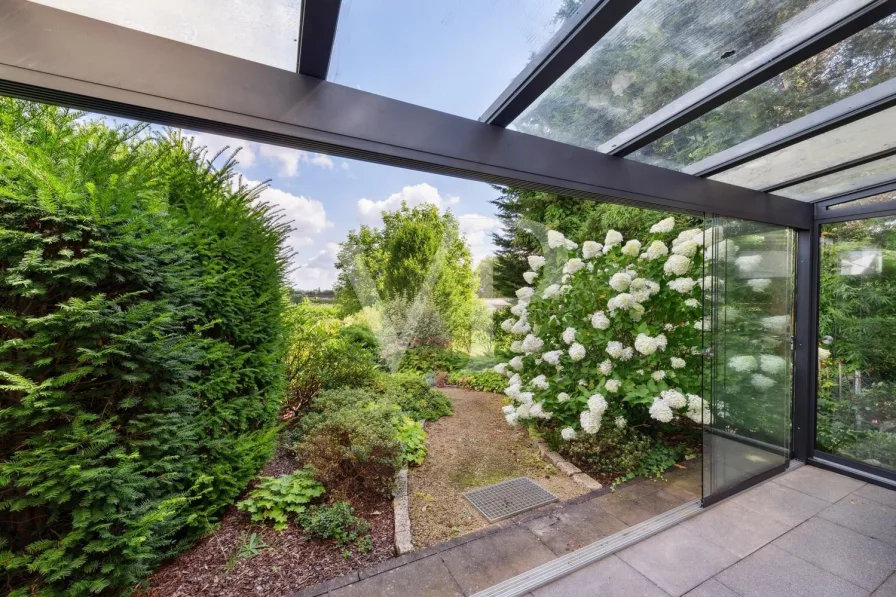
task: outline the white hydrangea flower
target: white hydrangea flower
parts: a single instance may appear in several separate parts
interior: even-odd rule
[[[651,261],[665,257],[669,252],[667,245],[661,241],[656,240],[652,242],[641,256],[641,258]]]
[[[693,257],[697,252],[699,245],[693,241],[689,240],[675,245],[673,243],[672,254],[682,255],[689,258]]]
[[[620,360],[627,361],[631,360],[634,355],[634,349],[631,347],[625,347],[622,352],[620,356]]]
[[[695,308],[700,306],[700,302],[697,299],[691,298],[684,301],[685,305],[691,308]]]
[[[534,394],[531,392],[520,392],[517,398],[520,403],[527,405],[531,405],[533,401]]]
[[[828,350],[821,347],[818,347],[818,360],[821,361],[827,360],[831,356],[831,352]]]
[[[521,300],[530,300],[534,293],[534,289],[531,287],[522,287],[515,292],[516,296]]]
[[[731,358],[728,364],[731,369],[741,373],[754,371],[757,369],[758,365],[756,358],[751,355],[744,355],[742,356],[736,356]]]
[[[547,233],[548,246],[553,249],[564,247],[566,243],[566,239],[564,235],[558,231],[553,230],[549,230]]]
[[[527,271],[523,273],[523,277],[527,284],[533,284],[538,275],[536,271]]]
[[[774,316],[762,318],[761,324],[764,329],[774,332],[780,333],[784,333],[788,331],[790,323],[790,318],[786,315],[782,315],[778,316]]]
[[[684,359],[677,357],[671,357],[670,361],[672,369],[680,369],[686,367],[686,362]]]
[[[528,255],[527,259],[529,266],[532,270],[537,272],[546,262],[545,256],[537,255]]]
[[[649,414],[653,419],[663,423],[667,423],[673,420],[674,413],[665,401],[659,398],[655,398],[653,403],[649,409]]]
[[[568,351],[569,357],[574,361],[578,361],[583,360],[586,354],[586,348],[581,344],[577,343],[573,343],[570,347]]]
[[[513,413],[507,414],[506,413],[505,418],[507,422],[511,427],[515,427],[518,423],[518,416],[515,412]]]
[[[671,275],[682,276],[688,272],[691,266],[691,260],[683,255],[671,255],[664,265],[664,270],[665,274],[671,276]]]
[[[578,244],[571,240],[567,239],[565,242],[565,248],[569,250],[573,250],[577,249],[578,245]]]
[[[544,418],[544,414],[543,405],[540,403],[535,403],[530,406],[529,411],[529,416],[532,418]]]
[[[610,379],[605,382],[605,389],[609,392],[614,393],[618,391],[621,386],[621,381],[614,379]]]
[[[509,332],[515,335],[525,335],[530,331],[531,327],[529,323],[523,319],[519,319],[511,328]]]
[[[627,272],[618,272],[611,277],[609,281],[609,286],[618,292],[623,292],[627,290],[631,284],[632,278]]]
[[[662,400],[672,409],[677,409],[685,407],[687,405],[687,401],[684,395],[680,392],[673,389],[662,391],[660,395]]]
[[[753,291],[758,292],[763,292],[768,289],[772,282],[772,280],[768,278],[756,278],[747,280],[747,284]]]
[[[664,370],[657,370],[652,373],[651,376],[654,381],[659,381],[663,380],[666,376],[666,374]]]
[[[606,352],[613,358],[619,358],[622,356],[624,348],[622,343],[618,341],[608,341],[606,348]]]
[[[610,229],[607,233],[604,241],[605,249],[607,246],[612,247],[619,244],[624,240],[622,234],[615,230]]]
[[[501,329],[505,331],[506,332],[510,332],[511,329],[516,322],[516,320],[512,318],[508,318],[501,323]]]
[[[508,372],[507,371],[508,363],[499,363],[493,367],[493,370],[497,373],[504,375]]]
[[[562,392],[557,395],[557,401],[560,403],[564,403],[570,400],[570,395],[564,392]]]
[[[642,369],[638,369],[637,371],[636,369],[636,374],[640,376],[641,376],[645,375],[645,371]]]
[[[684,242],[692,241],[699,245],[702,244],[703,232],[701,229],[694,228],[696,229],[690,229],[680,232],[672,244],[675,246]]]
[[[622,247],[621,252],[625,255],[633,257],[639,256],[638,255],[642,246],[640,241],[632,239],[630,240]]]
[[[545,362],[546,362],[550,365],[558,365],[562,351],[558,350],[551,351],[545,352],[542,356]]]
[[[522,349],[525,354],[530,354],[535,353],[541,351],[544,343],[541,339],[537,337],[532,334],[528,334],[525,338],[522,343]]]
[[[505,415],[508,414],[516,412],[516,408],[512,405],[506,405],[502,407],[502,411]]]
[[[664,334],[659,334],[655,337],[655,341],[659,350],[663,351],[666,349],[668,341]]]
[[[590,410],[585,410],[580,415],[580,424],[584,432],[592,435],[597,433],[600,428],[600,417],[596,417]]]
[[[667,283],[667,286],[671,289],[682,294],[690,293],[696,284],[696,281],[689,277],[679,277]]]
[[[548,388],[549,384],[546,377],[542,374],[543,375],[539,375],[532,380],[532,385],[538,389],[544,390]]]
[[[711,412],[709,412],[708,405],[703,401],[701,397],[693,394],[687,394],[688,404],[688,408],[686,416],[694,422],[698,424],[710,421]]]
[[[624,417],[622,416],[618,416],[614,419],[614,423],[617,428],[622,429],[626,427],[627,423]]]
[[[675,221],[674,217],[668,217],[653,225],[650,229],[650,233],[665,233],[669,232],[673,230],[675,225]]]
[[[509,378],[508,384],[512,385],[521,386],[522,384],[521,378],[519,374],[520,373],[513,373]]]
[[[709,260],[720,259],[724,261],[731,261],[735,259],[740,248],[731,240],[727,239],[707,247],[705,254],[706,259]]]
[[[762,255],[750,255],[748,256],[740,256],[735,259],[735,263],[736,265],[742,273],[747,273],[755,270],[759,266],[762,261]]]
[[[607,305],[611,313],[612,313],[619,309],[625,310],[629,309],[636,304],[634,297],[628,293],[621,293],[613,297],[608,301]]]
[[[608,404],[604,396],[600,394],[594,394],[588,398],[587,404],[590,411],[599,417],[607,410]]]
[[[768,389],[774,386],[775,382],[773,379],[758,373],[756,373],[751,376],[751,384],[758,389],[763,390]]]
[[[521,371],[523,367],[522,357],[516,356],[511,359],[508,364],[511,368],[516,370]]]
[[[518,340],[514,340],[511,344],[510,347],[510,351],[516,353],[522,353],[524,352],[522,346],[522,341]]]
[[[674,330],[675,328],[675,326],[674,325],[670,323],[666,323],[663,327],[665,331],[670,332]]]
[[[771,374],[779,374],[784,372],[786,365],[785,359],[776,355],[761,355],[759,358],[759,366],[762,371]]]
[[[531,404],[522,404],[517,406],[516,414],[518,419],[522,419],[523,420],[531,418]]]
[[[512,314],[516,315],[518,317],[524,318],[526,313],[526,304],[519,303],[512,306],[510,310]]]
[[[576,258],[570,258],[566,263],[563,268],[563,274],[573,275],[582,269],[585,265],[582,259]]]
[[[634,344],[634,348],[640,353],[648,356],[654,354],[659,347],[657,340],[643,333],[639,333],[636,338]]]
[[[579,386],[585,387],[588,385],[586,381],[581,379],[577,382]]]
[[[504,392],[510,399],[518,400],[520,395],[520,386],[516,384],[512,384],[505,388]]]
[[[609,328],[611,323],[603,311],[597,311],[592,315],[591,322],[592,326],[596,329],[605,330]]]
[[[608,360],[604,360],[599,366],[599,370],[602,375],[607,376],[611,374],[613,369],[613,365],[612,361]]]
[[[561,430],[561,437],[564,441],[568,441],[572,440],[576,438],[576,434],[575,430],[571,427],[566,427]]]
[[[560,285],[556,284],[552,284],[545,288],[542,294],[542,299],[553,299],[557,297],[561,294],[561,289]]]
[[[629,290],[633,292],[646,293],[649,297],[659,292],[660,288],[659,284],[651,280],[643,278],[634,278],[631,282]]]
[[[576,330],[571,327],[567,327],[562,334],[562,339],[567,345],[571,345],[575,340],[576,334]]]
[[[603,248],[601,244],[594,241],[584,241],[582,249],[583,259],[591,259],[600,255]]]
[[[640,304],[634,304],[631,308],[629,312],[631,320],[636,322],[640,321],[642,317],[645,312],[645,308]]]

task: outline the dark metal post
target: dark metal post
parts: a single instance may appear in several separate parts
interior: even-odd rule
[[[818,237],[814,230],[798,230],[797,238],[796,299],[794,341],[794,365],[792,449],[793,457],[797,460],[804,461],[811,456],[814,445],[814,417],[817,364],[816,328],[817,324],[816,298],[817,288],[816,266]]]

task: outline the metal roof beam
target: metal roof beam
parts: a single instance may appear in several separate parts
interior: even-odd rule
[[[299,42],[298,73],[320,79],[326,79],[336,35],[337,25],[342,0],[302,0],[302,14],[300,23]]]

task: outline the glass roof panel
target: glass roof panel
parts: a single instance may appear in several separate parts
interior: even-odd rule
[[[741,62],[775,42],[782,43],[801,30],[800,26],[824,9],[836,4],[835,0],[725,0],[642,0],[620,23],[593,47],[512,124],[511,128],[563,142],[593,149],[729,68]]]
[[[878,204],[884,205],[896,202],[896,191],[889,191],[860,199],[830,205],[826,207],[826,211],[835,211],[848,208],[861,207]]]
[[[680,170],[703,159],[890,79],[896,77],[896,15],[891,15],[828,49],[637,151],[626,157],[671,169]]]
[[[301,14],[301,0],[30,0],[38,3],[147,33],[287,70],[297,71],[299,25]]]
[[[343,0],[337,30],[328,80],[392,98],[470,118],[478,118],[505,89],[579,5],[579,0]]]
[[[896,147],[896,106],[864,118],[735,167],[710,177],[711,179],[758,190],[770,187],[862,158]]]
[[[804,201],[814,201],[832,197],[896,180],[896,156],[891,156],[879,160],[776,191],[774,194]]]

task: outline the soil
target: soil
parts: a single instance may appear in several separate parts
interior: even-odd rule
[[[526,476],[564,500],[587,493],[586,489],[543,460],[535,443],[524,428],[512,428],[506,422],[501,411],[505,398],[498,394],[463,390],[455,388],[440,388],[453,402],[454,414],[425,425],[428,436],[428,454],[422,465],[409,470],[410,517],[413,542],[416,548],[428,547],[490,525],[462,495],[466,491],[516,477]]]
[[[162,565],[149,580],[150,589],[139,592],[140,597],[232,597],[284,595],[386,560],[394,556],[394,524],[391,499],[379,498],[367,503],[353,503],[357,515],[370,522],[373,550],[362,554],[353,546],[340,546],[334,541],[310,540],[304,536],[299,528],[291,525],[284,531],[275,531],[270,526],[250,522],[248,514],[231,506],[223,517],[217,530],[202,540],[194,547]],[[276,476],[293,472],[300,465],[287,450],[281,449],[265,466],[263,475]],[[238,553],[254,532],[266,546],[256,556],[240,559]]]

